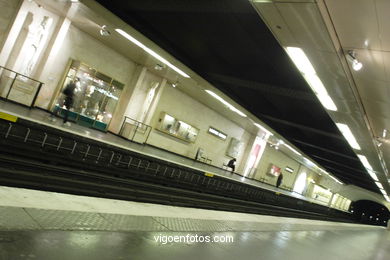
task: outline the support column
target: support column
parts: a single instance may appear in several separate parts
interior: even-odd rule
[[[36,74],[36,78],[45,83],[39,94],[37,99],[36,106],[46,109],[50,109],[52,103],[57,95],[59,90],[57,85],[55,86],[58,82],[50,75],[52,71],[53,66],[55,66],[55,60],[70,27],[71,21],[65,17],[60,20],[58,25],[53,33],[53,37],[54,41],[47,49],[45,55],[42,59],[42,64],[38,69]]]

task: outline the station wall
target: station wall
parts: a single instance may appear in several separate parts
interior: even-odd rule
[[[263,155],[260,161],[256,171],[253,177],[255,179],[274,185],[276,184],[277,177],[267,174],[270,170],[271,165],[274,165],[280,168],[283,175],[283,179],[281,187],[292,188],[298,171],[299,171],[300,164],[292,159],[288,157],[282,152],[274,148],[267,144]],[[293,174],[285,170],[286,166],[294,169]]]
[[[148,143],[187,157],[195,158],[196,152],[199,147],[204,150],[204,156],[212,160],[211,164],[220,167],[227,163],[231,158],[225,155],[229,142],[232,137],[236,138],[243,143],[237,160],[236,169],[243,163],[243,152],[248,144],[249,139],[251,135],[245,130],[206,106],[176,88],[170,86],[166,86],[162,94],[159,102],[157,106],[151,122],[152,127],[156,128],[162,111],[199,129],[200,130],[195,143],[186,142],[154,129],[151,134]],[[226,140],[222,140],[206,132],[211,126],[223,132],[228,136]]]
[[[39,80],[45,83],[37,102],[37,106],[46,109],[50,109],[50,102],[57,97],[64,74],[71,59],[81,61],[100,72],[109,76],[123,83],[125,87],[122,93],[111,123],[108,130],[116,132],[120,126],[124,112],[127,106],[128,101],[133,91],[133,79],[136,73],[136,64],[130,60],[86,33],[75,27],[71,24],[67,33],[61,46],[60,50],[55,58],[55,62],[44,75],[42,74]]]
[[[0,50],[6,38],[11,25],[12,25],[13,19],[16,15],[18,11],[19,7],[21,3],[21,0],[0,0]],[[4,65],[5,64],[0,64],[0,65]]]

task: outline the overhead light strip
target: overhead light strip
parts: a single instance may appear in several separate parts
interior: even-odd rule
[[[379,182],[375,182],[375,183],[382,191],[384,189],[383,185]]]
[[[226,101],[224,99],[213,92],[209,90],[205,90],[208,94],[212,96],[219,101],[228,107],[229,109],[243,117],[247,117],[246,114],[245,114]]]
[[[340,184],[344,184],[343,183],[333,176],[329,174],[328,175],[328,176],[338,183]]]
[[[366,157],[367,156],[361,155],[357,154],[359,155],[357,155],[360,160],[365,168],[366,168],[367,171],[371,177],[373,179],[377,182],[379,181],[374,171],[373,170],[372,166],[371,166]]]
[[[285,146],[298,155],[303,155],[295,149],[289,145],[288,144],[284,144]]]
[[[352,133],[348,125],[340,123],[336,123],[337,126],[341,132],[352,148],[356,149],[357,150],[361,150],[360,146],[356,140],[356,139]]]
[[[286,47],[286,51],[295,65],[302,74],[309,85],[312,89],[323,106],[327,109],[333,111],[337,111],[337,107],[331,98],[328,94],[322,82],[316,73],[316,72],[310,61],[302,49],[297,47]]]
[[[130,35],[124,31],[120,29],[115,29],[115,31],[130,41],[135,44],[154,57],[158,60],[162,62],[175,71],[184,77],[189,78],[190,78],[190,76],[175,66],[152,50]]]

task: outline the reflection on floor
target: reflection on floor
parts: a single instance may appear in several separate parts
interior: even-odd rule
[[[54,123],[47,112],[37,109],[29,109],[16,104],[0,100],[0,111],[12,114],[20,117],[29,120],[66,131],[79,135],[104,142],[110,144],[154,157],[198,170],[211,173],[240,182],[244,182],[248,184],[272,191],[279,192],[286,195],[324,205],[324,203],[320,201],[305,197],[297,193],[279,189],[273,186],[249,179],[243,177],[237,174],[233,174],[226,170],[203,163],[187,158],[147,145],[143,145],[128,141],[109,133],[104,133],[96,130],[73,124],[70,127],[62,125],[62,121],[59,117]]]
[[[157,259],[162,260],[189,259],[256,259],[277,260],[281,259],[296,260],[314,259],[319,260],[339,259],[368,260],[385,260],[390,254],[390,232],[383,227],[268,216],[240,213],[177,207],[64,194],[0,186],[0,260],[19,259],[59,260],[88,259],[101,260],[122,259]]]
[[[0,259],[37,259],[42,260],[65,259],[91,259],[98,260],[125,259],[160,260],[220,259],[231,260],[242,259],[249,260],[254,259],[277,260],[281,259],[298,260],[307,260],[311,259],[322,260],[367,260],[386,260],[390,254],[390,233],[385,231],[304,231],[242,232],[224,232],[220,233],[208,232],[133,232],[59,231],[19,231],[17,232],[0,232]],[[195,236],[199,238],[209,236],[211,241],[216,235],[220,240],[221,237],[232,238],[232,242],[213,242],[193,243]],[[166,243],[158,242],[159,236],[168,237],[164,241],[169,240],[168,236],[188,236],[190,242],[170,242]]]

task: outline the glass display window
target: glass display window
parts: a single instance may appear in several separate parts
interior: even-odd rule
[[[114,113],[124,86],[125,85],[79,61],[75,61],[73,60],[66,74],[66,76],[56,103],[54,107],[54,112],[62,117],[67,109],[64,104],[65,96],[63,91],[69,83],[75,82],[76,79],[79,79],[73,92],[73,101],[68,113],[70,114],[69,118],[79,124],[105,131],[110,123]]]
[[[189,142],[195,142],[196,138],[200,130],[190,125],[189,124],[177,119],[170,115],[165,113],[166,112],[162,112],[160,120],[160,125],[156,128],[159,130],[180,139]]]

